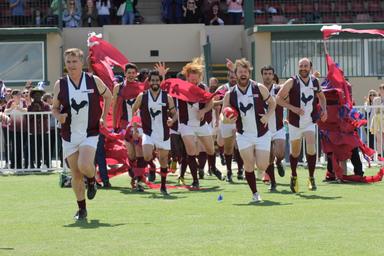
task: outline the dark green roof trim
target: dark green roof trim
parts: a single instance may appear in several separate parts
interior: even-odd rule
[[[248,35],[251,35],[252,33],[261,32],[290,32],[313,31],[320,31],[320,30],[323,25],[332,25],[330,24],[281,24],[277,25],[258,25],[253,27],[253,29],[248,29]],[[345,24],[341,24],[342,28],[365,29],[384,29],[384,23],[379,22],[381,23],[357,23]]]
[[[40,27],[38,28],[35,27],[31,28],[0,28],[0,35],[44,35],[48,33],[61,33],[60,29],[56,27]]]

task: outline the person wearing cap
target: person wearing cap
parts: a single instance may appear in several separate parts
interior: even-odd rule
[[[28,163],[28,168],[41,168],[43,163],[48,169],[50,167],[49,154],[49,142],[47,133],[49,128],[48,114],[38,114],[34,115],[27,115],[27,121],[29,124],[29,146],[30,154],[26,156]],[[51,110],[49,105],[42,101],[42,97],[45,93],[44,87],[46,82],[39,82],[36,87],[32,88],[30,92],[31,104],[27,108],[28,112],[48,112]],[[43,151],[39,149],[43,149]]]

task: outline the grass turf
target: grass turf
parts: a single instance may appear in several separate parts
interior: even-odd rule
[[[208,177],[200,183],[207,190],[191,191],[180,189],[170,190],[172,196],[166,199],[161,196],[157,190],[148,190],[144,193],[134,193],[128,188],[129,180],[125,174],[111,180],[113,188],[109,190],[99,190],[95,199],[87,202],[88,214],[88,222],[75,223],[72,218],[77,208],[72,190],[58,187],[58,174],[21,176],[5,176],[0,178],[0,255],[280,255],[384,255],[383,235],[384,189],[383,184],[330,184],[321,182],[324,175],[323,169],[317,172],[318,192],[307,191],[307,170],[299,169],[300,194],[291,194],[289,187],[289,174],[282,178],[278,177],[278,193],[268,193],[267,186],[258,181],[258,187],[265,202],[257,204],[249,204],[251,194],[245,180],[232,185]],[[378,169],[370,169],[366,174],[373,174]],[[170,176],[169,180],[175,183],[176,177]],[[221,193],[223,201],[217,200]]]

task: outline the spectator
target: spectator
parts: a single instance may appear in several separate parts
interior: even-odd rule
[[[138,9],[137,8],[138,0],[133,0],[133,4],[134,16],[134,23],[136,24],[140,24],[142,23],[144,19],[141,15]]]
[[[52,0],[50,7],[50,10],[53,17],[53,24],[58,24],[59,10],[59,1],[61,2],[61,6],[62,10],[66,9],[66,5],[65,1],[57,0]]]
[[[241,23],[241,19],[243,11],[242,4],[242,0],[227,0],[227,7],[228,7],[227,11],[232,25],[238,25]]]
[[[219,17],[219,5],[218,3],[214,3],[211,8],[210,12],[206,15],[205,14],[206,19],[209,19],[207,23],[206,21],[206,25],[224,25],[224,21]]]
[[[21,92],[23,93],[21,94],[23,99],[26,101],[27,106],[29,106],[31,103],[30,93],[29,90],[25,89]]]
[[[28,147],[25,147],[26,137],[25,131],[24,114],[27,110],[27,106],[25,100],[21,96],[21,91],[17,89],[12,91],[12,98],[7,104],[5,111],[6,114],[10,114],[11,119],[9,129],[9,136],[10,158],[11,164],[10,168],[15,168],[19,169],[23,168],[22,163],[22,153],[24,150],[24,157],[27,155],[25,149]]]
[[[162,0],[162,14],[164,22],[168,24],[173,23],[182,23],[183,21],[183,0]]]
[[[98,19],[97,11],[94,4],[93,0],[87,0],[82,17],[82,23],[83,27],[96,27],[98,26],[97,17]]]
[[[140,82],[144,82],[147,78],[149,74],[149,70],[146,68],[142,68],[143,69],[140,69],[138,77],[137,75],[137,80]]]
[[[379,87],[378,95],[381,99],[381,103],[384,104],[384,84],[381,84]]]
[[[206,14],[210,13],[211,9],[211,7],[215,4],[220,4],[219,1],[220,0],[203,0],[201,4],[201,9],[200,7],[201,12],[205,17],[206,15]]]
[[[110,0],[100,0],[96,2],[96,6],[98,14],[98,18],[99,26],[109,25],[111,23],[110,16],[110,11],[111,5]]]
[[[3,150],[0,152],[5,154],[2,157],[2,159],[7,159],[8,153],[8,140],[7,127],[9,124],[9,118],[7,115],[3,114],[5,110],[7,102],[6,96],[7,92],[7,88],[6,88],[4,83],[0,79],[0,84],[1,88],[0,93],[0,120],[2,127],[2,128],[1,132],[4,139],[0,148]]]
[[[23,92],[22,90],[22,95],[23,99],[25,99],[28,107],[31,103],[30,93],[32,89],[32,81],[28,80],[25,85]]]
[[[11,13],[13,24],[16,25],[20,26],[25,25],[25,12],[24,10],[25,4],[24,0],[9,0],[9,6]]]
[[[304,13],[304,17],[305,23],[320,23],[321,21],[321,15],[319,9],[319,4],[315,2],[314,5],[314,11],[310,13]]]
[[[379,160],[382,156],[383,150],[383,138],[384,140],[383,123],[384,119],[383,118],[384,116],[382,111],[383,110],[379,107],[382,106],[382,102],[380,97],[375,97],[373,100],[373,106],[377,107],[373,116],[371,125],[370,130],[371,133],[374,134],[376,141],[376,146],[377,144],[376,150],[378,154],[378,155]]]
[[[184,23],[199,23],[201,18],[200,12],[195,0],[187,0],[186,6],[183,6],[183,11]]]
[[[367,97],[366,97],[364,105],[365,106],[366,118],[368,122],[368,124],[369,126],[372,122],[375,111],[375,109],[369,107],[369,106],[373,106],[373,99],[378,96],[378,94],[376,90],[370,90]],[[368,146],[371,148],[375,147],[374,146],[374,135],[369,129],[368,136]]]
[[[73,0],[69,0],[67,7],[63,12],[63,18],[64,26],[67,27],[72,27],[70,28],[78,27],[80,26],[81,18],[81,13],[76,5],[76,2]]]
[[[5,99],[7,103],[9,100],[11,100],[12,96],[12,89],[10,88],[6,88]]]
[[[50,168],[49,153],[49,145],[48,133],[47,133],[49,129],[48,114],[39,114],[35,115],[32,115],[28,117],[29,125],[29,137],[30,135],[29,146],[30,154],[27,160],[31,159],[28,165],[31,169],[34,163],[34,168],[41,168],[41,163],[45,164],[46,167]],[[37,86],[31,90],[31,94],[32,102],[30,106],[28,106],[28,112],[48,112],[52,110],[49,105],[42,101],[42,97],[45,93],[43,86],[44,82],[40,82]]]
[[[125,8],[124,13],[122,17],[122,23],[123,25],[128,24],[134,24],[134,17],[135,19],[133,5],[133,0],[126,0],[125,3]]]

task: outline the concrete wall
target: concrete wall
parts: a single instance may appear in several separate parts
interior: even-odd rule
[[[94,32],[98,34],[103,32],[103,29],[100,27],[86,28],[88,27],[83,27],[79,28],[63,28],[62,34],[63,38],[63,48],[64,50],[70,48],[78,48],[84,51],[85,57],[88,53],[87,42],[88,34],[92,32]]]
[[[206,40],[204,25],[200,24],[190,24],[185,26],[175,25],[149,25],[127,26],[105,26],[103,31],[104,37],[107,40],[119,49],[130,60],[137,63],[144,63],[161,61],[170,62],[185,62],[190,60],[195,57],[200,56],[203,52],[202,47]],[[157,57],[150,57],[150,50],[157,50],[160,55]]]
[[[243,43],[243,39],[242,34],[244,30],[243,26],[238,25],[236,26],[206,26],[206,32],[209,37],[212,47],[212,63],[221,64],[225,63],[227,58],[234,60],[240,58],[244,55]]]
[[[136,63],[139,68],[150,68],[159,61],[165,61],[172,71],[178,71],[182,66],[193,58],[203,55],[203,46],[206,42],[206,33],[204,25],[200,24],[187,24],[183,26],[177,25],[155,25],[122,26],[117,25],[105,26],[102,28],[78,28],[74,29],[68,28],[63,28],[63,49],[74,47],[82,49],[87,56],[88,52],[86,41],[89,33],[94,32],[103,34],[103,38],[108,41],[121,51],[129,60]],[[158,58],[149,55],[151,50],[157,50],[159,54]]]
[[[384,83],[384,80],[376,77],[349,77],[349,80],[352,85],[352,91],[353,97],[356,102],[356,105],[363,105],[365,100],[364,97],[368,95],[368,91],[372,89],[378,91],[378,89],[379,85]]]
[[[49,89],[53,90],[53,86],[56,80],[61,76],[63,68],[62,67],[62,53],[63,39],[61,35],[57,33],[48,33],[47,36],[47,78],[50,83]]]
[[[263,32],[259,32],[261,33],[255,33],[254,35],[255,47],[255,68],[254,66],[256,77],[256,81],[262,81],[260,70],[263,66],[270,64],[271,64],[272,59],[271,46],[271,33]]]

